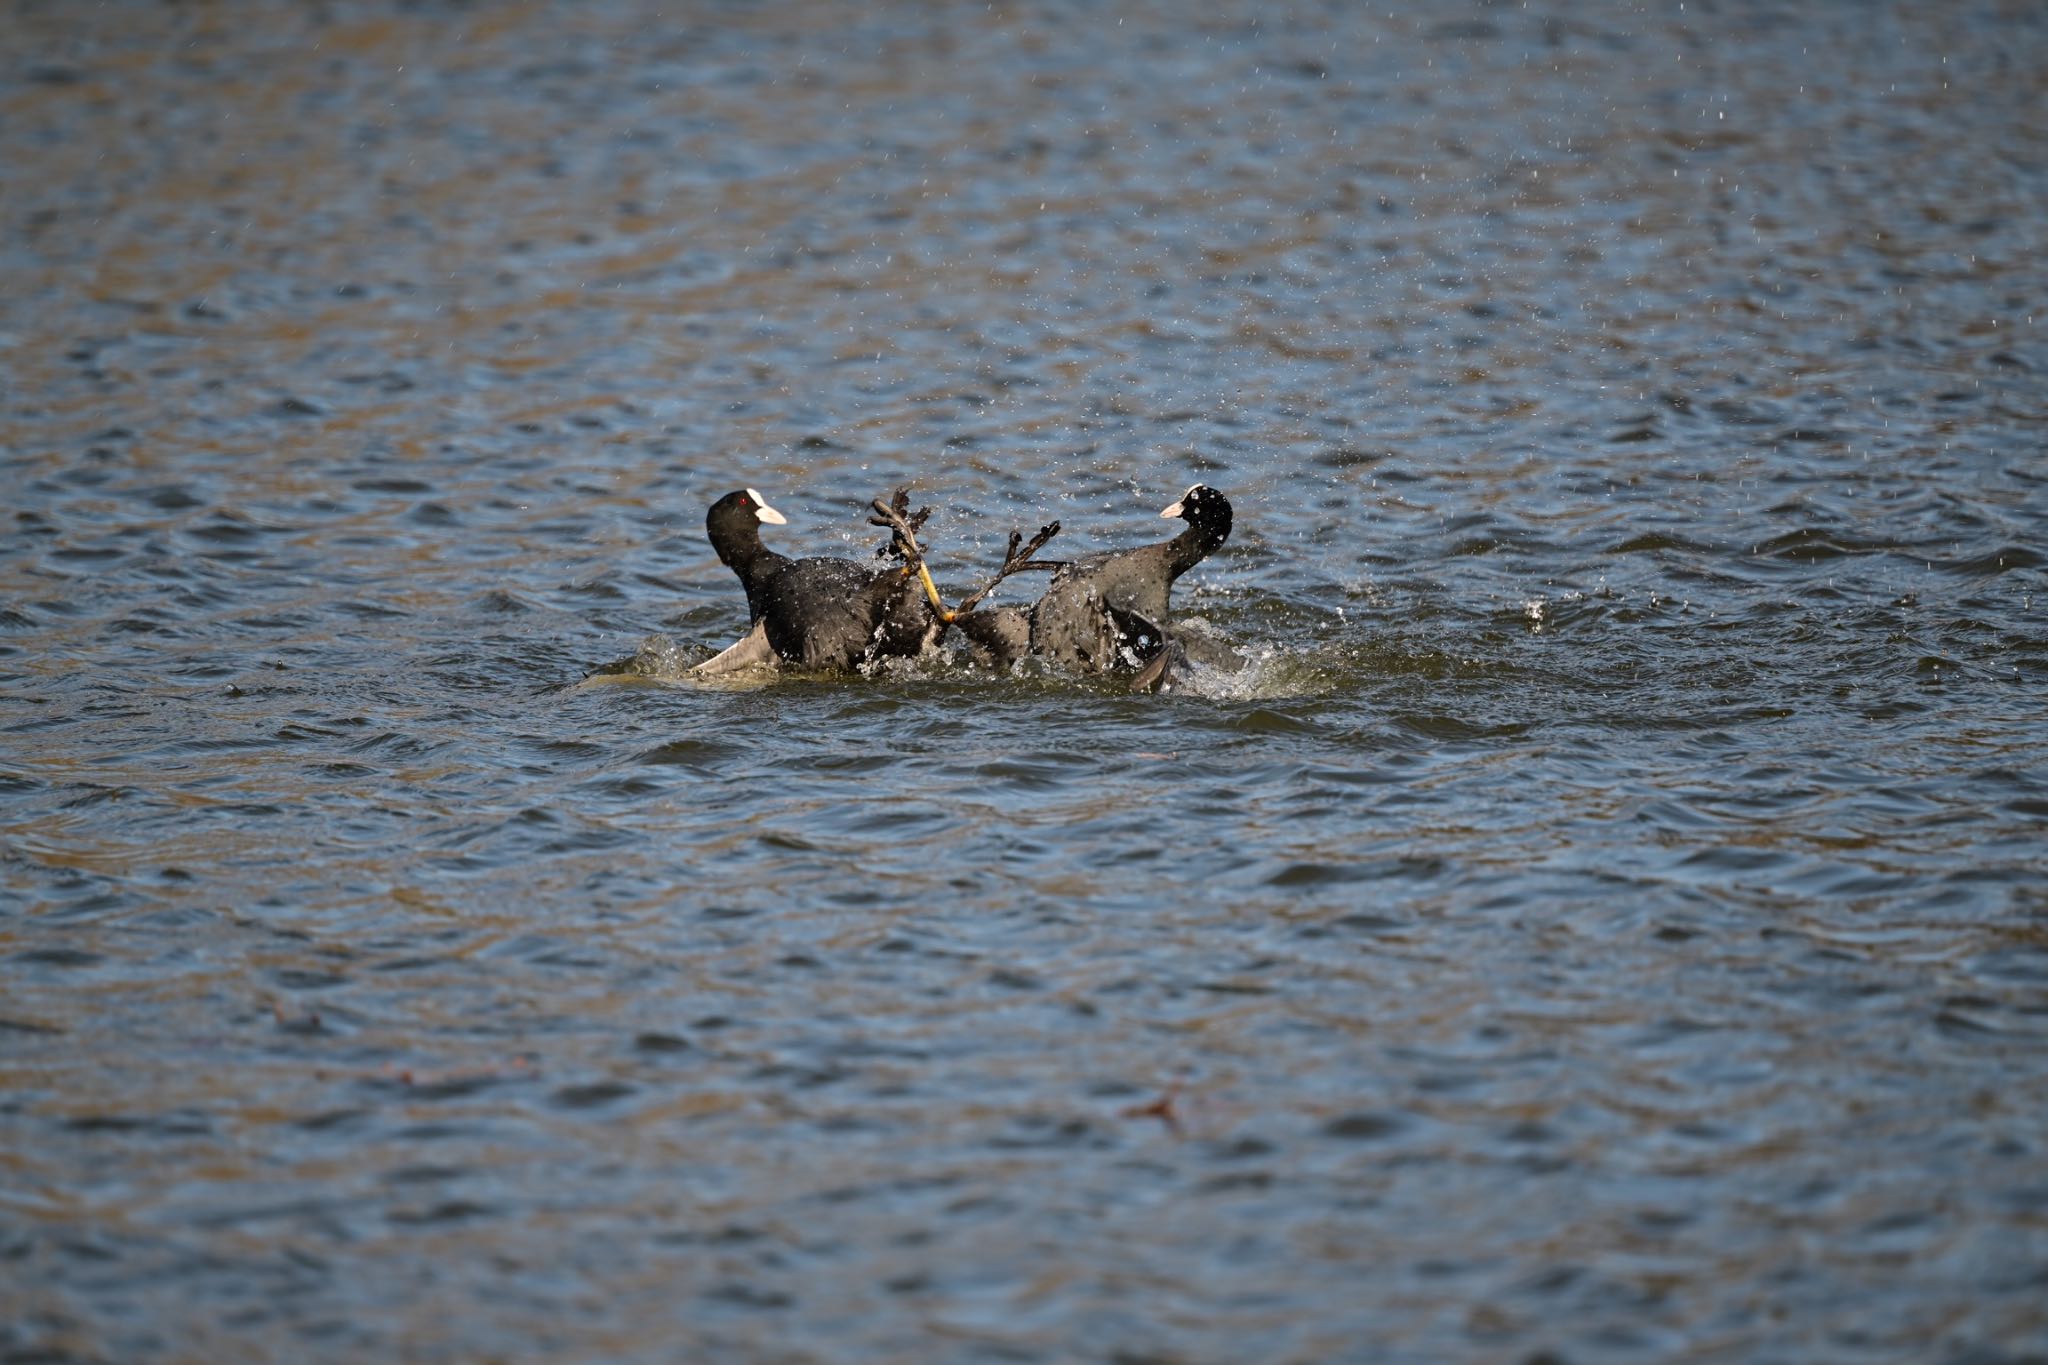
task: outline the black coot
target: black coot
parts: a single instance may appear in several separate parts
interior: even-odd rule
[[[941,627],[914,572],[905,565],[825,557],[789,558],[767,548],[761,541],[760,524],[784,524],[787,519],[766,504],[755,489],[732,492],[711,505],[706,518],[707,535],[720,560],[734,570],[745,591],[754,628],[740,643],[698,668],[703,673],[777,661],[806,670],[847,670],[880,658],[914,655],[935,639]]]
[[[1168,641],[1165,626],[1173,581],[1226,542],[1232,527],[1232,508],[1225,495],[1206,485],[1196,484],[1160,515],[1183,518],[1187,528],[1170,540],[1127,551],[1096,554],[1073,561],[1058,573],[1030,614],[1029,653],[1054,662],[1094,672],[1133,667],[1158,655]]]
[[[750,619],[757,620],[763,615],[767,579],[794,562],[789,558],[765,547],[759,531],[760,524],[786,525],[786,517],[765,503],[758,491],[750,488],[727,494],[712,504],[706,515],[707,537],[722,563],[733,569],[741,582],[747,598]]]

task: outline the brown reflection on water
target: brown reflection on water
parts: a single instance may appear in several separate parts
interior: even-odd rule
[[[2042,22],[2033,6],[1371,10],[799,5],[732,9],[510,3],[485,7],[17,6],[2,90],[6,521],[0,533],[0,1355],[144,1358],[1336,1359],[1997,1358],[2041,1336],[2040,732],[2040,339]],[[1153,705],[1072,680],[949,670],[699,691],[662,681],[567,686],[656,631],[694,659],[745,627],[730,577],[701,544],[706,493],[755,480],[792,514],[790,548],[866,543],[858,506],[899,478],[925,480],[953,579],[993,560],[1007,528],[1062,517],[1076,550],[1156,534],[1161,502],[1197,476],[1229,487],[1241,524],[1181,601],[1260,654],[1259,669]]]

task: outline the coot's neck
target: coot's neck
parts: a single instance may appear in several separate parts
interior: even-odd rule
[[[712,537],[713,547],[721,562],[732,568],[744,578],[750,569],[771,553],[764,544],[756,527],[749,524],[724,529]]]
[[[1190,521],[1185,529],[1169,543],[1169,560],[1171,576],[1177,578],[1226,542],[1231,530],[1232,520],[1230,511],[1226,507],[1218,514],[1212,513]]]
[[[764,546],[756,521],[750,517],[736,524],[729,522],[711,527],[709,539],[721,562],[731,568],[739,579],[747,597],[750,617],[758,619],[763,609],[761,595],[765,582],[786,558]]]
[[[713,509],[706,519],[707,538],[721,562],[732,568],[744,579],[752,567],[775,556],[762,543],[759,523],[750,506],[745,504],[738,508],[722,505]]]

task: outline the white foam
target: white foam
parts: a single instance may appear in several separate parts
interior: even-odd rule
[[[699,648],[685,645],[666,635],[656,634],[644,638],[631,660],[618,670],[593,673],[581,681],[578,686],[639,683],[717,690],[747,690],[763,686],[775,680],[777,670],[769,667],[751,668],[711,677],[695,676],[691,670],[704,661]]]
[[[1236,646],[1245,663],[1240,669],[1219,668],[1191,662],[1174,670],[1170,692],[1218,701],[1260,701],[1317,695],[1329,689],[1328,679],[1316,666],[1310,654],[1274,643]]]

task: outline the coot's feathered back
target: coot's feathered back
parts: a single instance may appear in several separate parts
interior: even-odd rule
[[[746,593],[751,617],[780,661],[805,670],[851,669],[875,659],[915,654],[936,637],[939,628],[914,574],[907,566],[870,564],[834,557],[789,558],[767,548],[760,539],[759,523],[783,524],[785,520],[750,489],[725,495],[707,513],[707,534],[720,559],[735,571]]]

